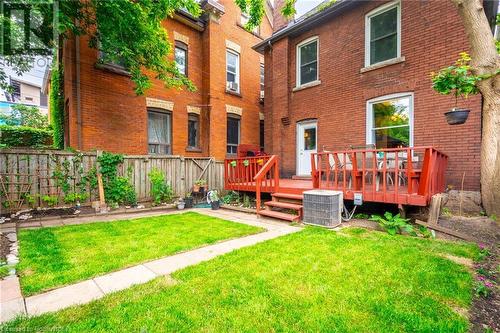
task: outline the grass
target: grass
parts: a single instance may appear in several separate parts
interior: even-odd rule
[[[207,262],[178,271],[169,278],[162,277],[143,285],[133,287],[88,304],[33,318],[19,318],[5,325],[3,330],[30,331],[43,327],[46,331],[62,326],[68,332],[306,332],[467,332],[469,322],[458,311],[471,305],[472,275],[466,268],[444,258],[445,253],[477,259],[478,250],[475,245],[450,243],[397,236],[357,229],[347,229],[341,233],[310,227],[300,232],[241,249]]]
[[[21,287],[24,295],[31,295],[41,291],[87,279],[105,273],[128,267],[136,264],[216,242],[221,240],[239,237],[262,231],[263,229],[207,216],[192,212],[182,214],[167,215],[126,220],[30,230],[21,230],[18,236],[20,244],[20,262],[17,268],[20,276]]]

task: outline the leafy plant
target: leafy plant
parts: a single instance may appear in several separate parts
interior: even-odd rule
[[[208,195],[209,200],[212,202],[216,202],[220,200],[219,194],[217,190],[211,190]]]
[[[453,93],[455,96],[456,100],[460,97],[466,98],[470,95],[480,93],[476,85],[481,78],[472,74],[471,71],[470,61],[471,59],[467,52],[462,52],[459,59],[455,63],[454,65],[441,69],[438,73],[431,73],[432,86],[434,90],[441,94],[447,95]]]
[[[42,201],[49,207],[54,207],[58,202],[58,196],[47,195],[43,195],[41,198]]]
[[[41,129],[47,129],[49,126],[47,116],[42,114],[39,108],[35,106],[29,106],[21,104],[14,104],[11,108],[11,114],[0,114],[0,121],[3,121],[6,125],[15,126],[23,126]]]
[[[195,185],[200,186],[205,186],[207,183],[206,179],[198,179],[200,180],[195,181]]]
[[[474,285],[474,289],[476,296],[481,297],[487,298],[491,295],[493,286],[494,286],[493,283],[482,276],[478,276],[476,281]]]
[[[226,204],[235,203],[239,202],[240,198],[238,192],[233,191],[229,191],[226,195],[223,196],[222,201]]]
[[[364,213],[356,213],[355,215],[354,213],[354,218],[357,219],[369,219],[370,216],[368,214]]]
[[[37,195],[33,195],[26,193],[22,195],[23,198],[25,203],[26,203],[32,208],[34,208],[36,200]]]
[[[451,217],[452,215],[452,214],[449,208],[447,207],[443,207],[441,211],[441,215],[447,217]]]
[[[78,202],[83,202],[88,198],[88,194],[86,193],[68,193],[70,194],[65,195],[64,199],[63,199],[66,204],[72,204]]]
[[[393,215],[391,212],[385,212],[384,217],[377,215],[372,215],[370,220],[375,221],[391,235],[400,234],[404,231],[412,235],[416,234],[412,226],[408,223],[409,219],[405,219],[400,216],[400,214]]]
[[[118,170],[117,168],[119,164],[123,163],[123,155],[104,152],[98,158],[98,160],[103,181],[103,185],[106,201],[118,204],[128,204],[133,205],[137,203],[136,193],[134,188],[130,183],[128,177],[118,176]],[[130,176],[131,170],[129,167],[128,172]]]
[[[163,202],[171,202],[174,194],[171,186],[165,182],[165,175],[161,170],[157,169],[153,169],[148,175],[150,179],[151,185],[151,196],[155,204],[159,204]]]
[[[52,131],[47,129],[39,129],[30,127],[22,126],[18,126],[0,125],[0,143],[5,147],[23,147],[44,148],[52,144]]]
[[[56,58],[54,58],[54,62],[51,69],[50,94],[49,92],[50,101],[49,105],[50,109],[50,121],[53,131],[53,146],[57,149],[64,149],[64,98],[63,79],[64,75],[62,62],[57,62]]]
[[[251,201],[249,196],[245,194],[243,198],[243,207],[248,208],[252,207],[251,206]]]

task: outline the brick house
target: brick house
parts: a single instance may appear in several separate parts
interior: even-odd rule
[[[272,8],[268,5],[261,26],[249,33],[243,27],[247,19],[232,0],[208,0],[202,2],[204,16],[195,18],[184,12],[179,12],[163,23],[175,48],[175,59],[179,67],[197,87],[197,92],[165,88],[162,82],[152,78],[152,88],[146,91],[145,96],[136,96],[127,72],[118,65],[99,65],[99,51],[88,47],[88,39],[84,37],[67,39],[62,48],[64,73],[65,113],[66,128],[65,146],[86,150],[97,149],[128,154],[171,154],[189,156],[210,156],[223,160],[227,154],[235,153],[235,147],[241,142],[259,145],[263,118],[261,96],[263,73],[263,57],[251,47],[272,33]]]
[[[275,15],[273,36],[253,47],[265,56],[265,121],[265,150],[280,157],[282,178],[297,175],[309,175],[311,170],[311,153],[324,150],[340,150],[374,143],[378,149],[405,146],[433,146],[449,156],[446,178],[448,183],[459,189],[464,176],[464,190],[480,190],[479,167],[481,132],[481,97],[477,96],[459,102],[458,106],[472,109],[465,125],[449,126],[442,114],[455,106],[454,97],[438,95],[431,87],[430,73],[453,63],[460,52],[468,50],[468,44],[462,23],[451,1],[432,0],[428,1],[359,1],[343,0],[323,10],[309,13],[294,22],[288,22]],[[488,8],[493,17],[497,11]]]

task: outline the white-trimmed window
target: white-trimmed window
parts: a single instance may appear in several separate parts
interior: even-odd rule
[[[228,49],[226,51],[226,90],[238,93],[240,92],[239,75],[240,77],[240,57],[238,53],[232,50]]]
[[[386,148],[409,147],[413,146],[413,93],[403,93],[380,97],[367,102],[367,133],[366,138],[367,144],[375,144],[377,149]]]
[[[175,48],[174,53],[175,61],[177,68],[181,74],[187,76],[188,70],[188,45],[184,43],[179,41],[175,41]]]
[[[318,79],[318,67],[319,41],[318,37],[313,37],[304,41],[297,45],[297,53],[296,57],[297,61],[296,76],[296,86],[299,87],[305,84],[319,80]]]
[[[365,34],[365,66],[373,65],[385,61],[401,57],[401,6],[399,1],[386,4],[372,11],[366,15],[366,20],[365,25],[366,29]]]

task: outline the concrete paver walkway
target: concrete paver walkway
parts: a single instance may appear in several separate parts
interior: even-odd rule
[[[203,262],[240,248],[299,231],[301,228],[275,221],[258,217],[252,214],[223,210],[214,211],[203,209],[192,209],[203,214],[217,217],[236,222],[248,224],[266,229],[266,232],[226,241],[155,260],[74,284],[29,297],[23,299],[20,292],[19,283],[0,281],[1,306],[0,315],[0,322],[7,321],[20,314],[35,315],[60,310],[74,305],[87,303],[93,300],[101,298],[107,294],[128,288],[133,285],[145,283],[157,277],[167,275],[183,268]]]

